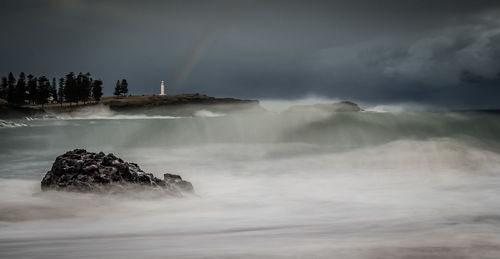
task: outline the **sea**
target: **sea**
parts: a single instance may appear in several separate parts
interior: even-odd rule
[[[500,115],[494,112],[393,109],[386,110],[365,108],[362,112],[288,112],[269,101],[261,103],[268,112],[249,112],[223,113],[202,109],[188,116],[132,115],[117,114],[104,107],[78,113],[0,121],[0,258],[451,258],[500,258]],[[138,163],[143,170],[161,178],[164,173],[176,173],[193,184],[196,194],[180,198],[142,196],[137,194],[101,195],[88,193],[40,192],[40,182],[57,156],[76,148],[83,148],[91,152],[112,153],[126,161]]]

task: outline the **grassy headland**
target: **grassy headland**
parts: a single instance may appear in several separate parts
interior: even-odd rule
[[[34,116],[47,113],[54,113],[71,112],[83,108],[98,105],[104,105],[117,112],[130,113],[141,112],[158,114],[173,113],[177,114],[190,112],[191,108],[199,109],[208,106],[215,111],[233,109],[238,110],[252,108],[260,108],[258,100],[244,100],[233,98],[218,98],[196,93],[197,94],[163,95],[165,96],[155,95],[143,95],[116,97],[105,97],[101,98],[100,102],[87,102],[71,103],[67,102],[61,103],[52,103],[43,105],[25,105],[19,106],[8,103],[4,101],[0,104],[0,117],[13,117]]]

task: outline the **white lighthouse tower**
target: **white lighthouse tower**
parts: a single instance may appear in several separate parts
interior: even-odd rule
[[[160,95],[163,96],[165,95],[164,86],[164,82],[162,79],[161,84],[161,88]]]

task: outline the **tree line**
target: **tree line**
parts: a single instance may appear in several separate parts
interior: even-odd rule
[[[50,102],[55,103],[61,103],[66,102],[73,103],[94,101],[99,102],[103,94],[103,84],[102,80],[94,80],[89,73],[80,73],[76,75],[72,71],[58,80],[59,85],[56,84],[56,77],[52,78],[52,82],[45,76],[36,77],[30,74],[28,76],[22,71],[17,79],[12,72],[7,77],[1,77],[0,94],[0,98],[7,100],[8,102],[20,105],[25,104],[39,104],[43,105]]]

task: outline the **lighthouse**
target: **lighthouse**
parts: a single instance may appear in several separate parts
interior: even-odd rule
[[[161,86],[160,95],[163,96],[165,95],[164,86],[164,82],[162,79],[161,84]]]

